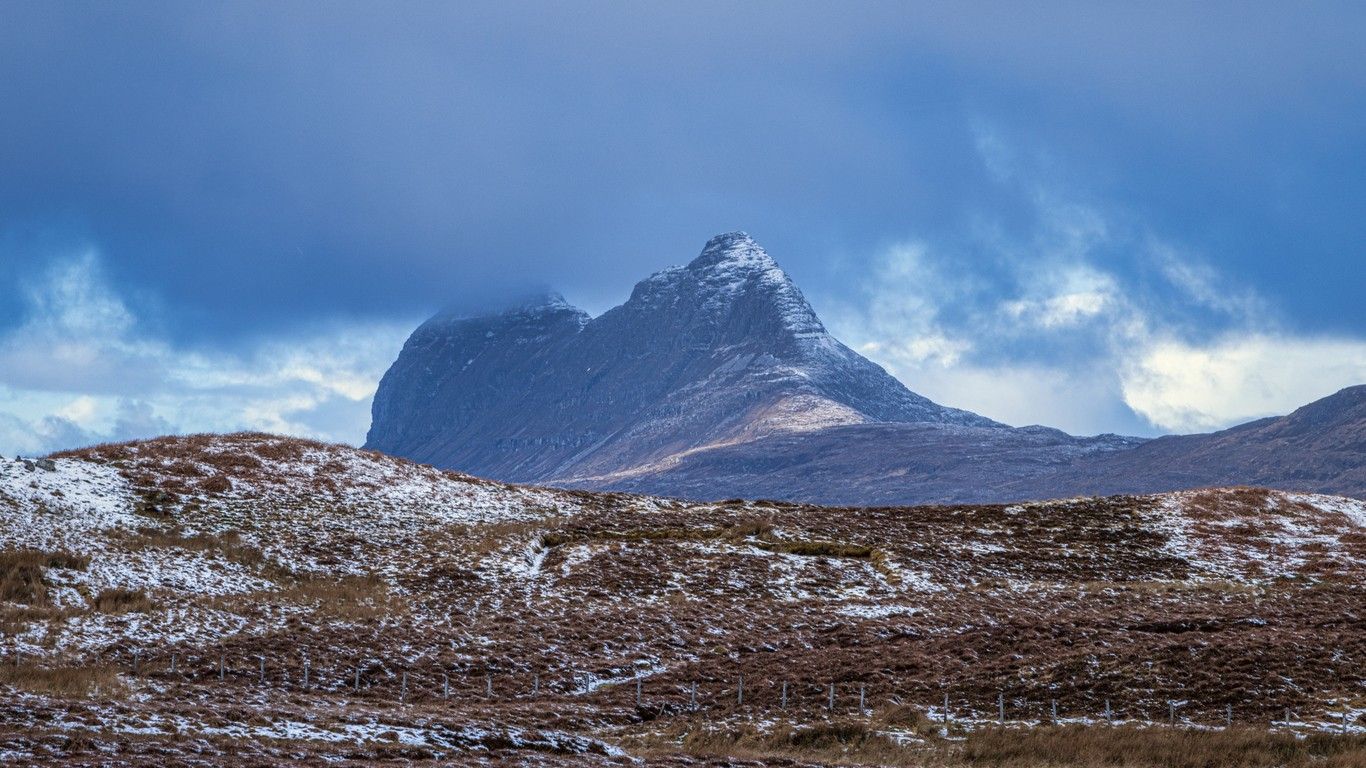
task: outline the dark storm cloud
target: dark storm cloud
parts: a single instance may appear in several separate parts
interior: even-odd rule
[[[1141,354],[1164,344],[1216,350],[1311,348],[1326,362],[1366,332],[1360,297],[1366,202],[1366,10],[1358,4],[1188,3],[843,3],[818,6],[789,3],[10,3],[0,4],[0,357],[0,410],[22,417],[0,432],[13,446],[30,424],[65,440],[58,410],[105,438],[135,423],[188,429],[245,426],[355,440],[363,429],[368,392],[411,324],[440,306],[486,306],[549,287],[596,312],[621,301],[641,276],[691,257],[711,233],[741,228],[753,232],[805,288],[833,328],[927,394],[1007,420],[1049,420],[1033,404],[1052,397],[1060,424],[1076,430],[1177,428],[1187,383]],[[1309,390],[1277,384],[1275,397],[1227,411],[1208,405],[1200,425],[1293,405]],[[1090,413],[1063,424],[1075,401],[1066,381],[1098,381]],[[1023,376],[1015,394],[995,392],[1010,372]],[[224,386],[259,388],[225,402]],[[1296,334],[1347,340],[1299,345]],[[1144,406],[1126,369],[1142,372]],[[1323,381],[1357,377],[1349,365]]]
[[[323,314],[389,314],[551,283],[605,307],[647,270],[687,258],[713,230],[754,229],[802,276],[826,278],[828,252],[855,252],[913,232],[946,234],[982,209],[1009,221],[1022,207],[985,178],[967,127],[974,117],[993,119],[1024,143],[1074,150],[1086,184],[1120,191],[1166,226],[1242,246],[1236,229],[1263,212],[1281,213],[1282,240],[1327,215],[1264,189],[1225,188],[1214,174],[1273,172],[1278,192],[1320,192],[1329,213],[1362,201],[1363,181],[1315,176],[1315,165],[1361,168],[1361,132],[1322,119],[1344,100],[1360,105],[1363,67],[1352,40],[1360,12],[1326,5],[1287,15],[1244,4],[1133,11],[1084,2],[1020,14],[1003,6],[863,4],[814,10],[787,4],[650,4],[384,3],[5,4],[1,32],[0,208],[15,261],[55,232],[100,245],[116,278],[164,300],[176,328],[230,334]],[[1330,265],[1362,225],[1335,222],[1308,244]],[[1290,163],[1263,156],[1309,130]],[[1243,257],[1281,277],[1273,255],[1252,247]],[[1165,176],[1178,166],[1189,170],[1178,184]]]

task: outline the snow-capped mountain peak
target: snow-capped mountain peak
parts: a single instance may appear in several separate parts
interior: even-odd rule
[[[506,315],[445,324],[435,334],[419,329],[379,386],[368,445],[391,453],[503,479],[542,480],[608,474],[665,461],[682,452],[770,433],[872,421],[1000,426],[978,415],[940,406],[912,392],[885,371],[831,337],[795,283],[762,246],[744,232],[714,236],[690,264],[662,270],[638,283],[627,302],[591,320],[559,301],[542,316]]]

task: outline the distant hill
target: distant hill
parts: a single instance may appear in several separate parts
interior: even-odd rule
[[[1148,440],[1112,435],[1077,437],[1042,426],[1016,428],[929,401],[830,335],[794,283],[758,243],[742,232],[715,236],[692,263],[660,272],[637,284],[628,301],[594,319],[556,295],[538,297],[499,313],[470,316],[439,314],[416,330],[378,387],[366,448],[501,480],[681,496],[689,498],[766,497],[835,504],[898,504],[995,501],[1115,492],[1146,493],[1212,485],[1247,484],[1366,497],[1366,418],[1361,387],[1344,391],[1281,419],[1263,420],[1219,433]]]

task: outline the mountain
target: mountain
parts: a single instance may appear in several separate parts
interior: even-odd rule
[[[713,237],[690,265],[663,270],[636,285],[628,301],[594,319],[552,294],[491,315],[438,315],[416,330],[377,389],[367,447],[442,467],[505,480],[707,499],[776,498],[844,505],[988,502],[1105,493],[1149,493],[1213,485],[1247,484],[1366,497],[1366,388],[1349,389],[1279,419],[1267,419],[1213,434],[1143,439],[1111,435],[1077,437],[1042,426],[1015,428],[925,399],[830,335],[791,279],[754,240],[742,232]]]
[[[1144,441],[1112,437],[1076,438],[1043,426],[1004,430],[965,427],[948,430],[932,424],[864,424],[834,427],[812,433],[772,435],[747,443],[696,451],[652,472],[611,479],[604,487],[632,491],[652,490],[692,498],[756,497],[798,499],[814,503],[872,505],[991,502],[1090,495],[1150,493],[1215,486],[1247,485],[1366,498],[1366,386],[1356,386],[1305,406],[1290,415],[1259,420],[1212,434],[1170,436]]]
[[[688,266],[663,270],[636,285],[628,301],[592,320],[554,295],[497,314],[476,316],[438,315],[421,326],[409,339],[376,393],[367,448],[484,476],[515,481],[566,482],[639,470],[709,446],[747,442],[771,434],[815,431],[836,425],[883,422],[922,423],[995,429],[1004,427],[982,416],[938,405],[912,392],[884,370],[831,337],[794,283],[756,242],[743,232],[714,237]]]
[[[1302,742],[1357,766],[1366,719],[1359,704],[1366,645],[1366,501],[1252,489],[1225,489],[1018,504],[842,509],[777,502],[692,502],[622,494],[534,488],[487,481],[364,450],[262,434],[169,437],[65,452],[39,464],[0,458],[0,759],[5,765],[747,765],[967,765],[1033,765],[999,740],[997,697],[1003,695],[1010,733],[1028,735],[1041,764],[1057,765],[1069,746],[1113,743],[1113,763],[1167,765],[1183,749],[1201,766],[1248,754],[1248,738],[1275,719],[1276,752],[1256,764],[1312,764]],[[1050,699],[1073,728],[1029,728],[1052,715]],[[1228,708],[1238,726],[1228,743],[1217,740]],[[1346,727],[1358,734],[1333,743],[1323,731]],[[1165,728],[1171,701],[1187,728]],[[1088,729],[1109,706],[1118,722]],[[945,694],[951,695],[950,727],[940,726]]]
[[[1286,416],[1262,419],[1210,434],[1169,436],[1152,440],[1127,451],[1085,457],[1055,476],[1021,484],[1012,489],[1013,496],[1056,495],[1060,493],[1125,493],[1237,484],[1328,493],[1366,498],[1366,385],[1347,388],[1303,407]]]

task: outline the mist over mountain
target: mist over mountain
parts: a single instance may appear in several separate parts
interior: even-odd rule
[[[1360,461],[1365,414],[1349,393],[1284,422],[1263,421],[1214,435],[1149,440],[1113,435],[1080,438],[1048,427],[1011,427],[976,414],[931,402],[831,336],[792,280],[754,239],[738,231],[713,237],[691,263],[658,272],[637,284],[626,302],[593,319],[552,293],[489,314],[437,314],[414,332],[378,387],[366,448],[500,480],[622,490],[696,498],[766,497],[839,504],[891,504],[993,501],[1116,492],[1157,492],[1198,486],[1243,483],[1361,495],[1366,489]],[[1333,448],[1305,453],[1308,442]]]

